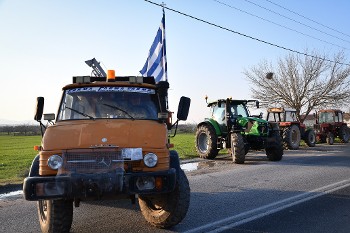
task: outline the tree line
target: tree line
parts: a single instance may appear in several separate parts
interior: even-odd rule
[[[2,134],[18,136],[24,136],[39,135],[41,134],[40,127],[39,125],[31,125],[25,124],[22,124],[18,125],[0,125],[0,133]]]

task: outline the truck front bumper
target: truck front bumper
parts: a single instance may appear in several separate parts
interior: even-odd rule
[[[139,194],[157,194],[170,192],[174,190],[176,182],[176,168],[172,168],[166,171],[134,173],[111,173],[77,174],[52,176],[46,177],[28,177],[24,180],[23,191],[25,199],[33,201],[35,200],[58,199],[70,199],[74,198],[85,199],[104,199],[117,197],[124,194],[128,195]]]

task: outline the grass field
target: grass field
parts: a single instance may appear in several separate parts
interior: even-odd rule
[[[28,173],[31,163],[37,152],[33,150],[33,145],[40,145],[41,140],[41,136],[7,136],[1,135],[0,138],[0,185],[11,183],[21,183]]]
[[[41,140],[41,136],[14,136],[0,135],[0,185],[8,184],[13,183],[21,183],[27,175],[32,161],[37,153],[37,152],[33,150],[33,145],[40,145]],[[186,133],[188,134],[181,133],[172,138],[171,137],[171,142],[176,146],[172,149],[176,149],[181,159],[185,159],[198,157],[196,154],[194,142],[195,138],[194,134]]]

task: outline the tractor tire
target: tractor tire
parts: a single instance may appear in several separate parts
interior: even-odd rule
[[[176,225],[181,222],[186,215],[189,207],[190,201],[190,188],[188,180],[183,170],[181,168],[179,171],[179,175],[175,189],[170,193],[151,195],[139,195],[139,205],[142,213],[147,222],[154,226],[158,228],[169,228]]]
[[[273,131],[271,137],[273,137],[275,138],[275,142],[273,145],[266,148],[266,153],[268,160],[273,161],[280,161],[282,158],[284,153],[283,148],[284,148],[283,145],[282,138],[279,132],[280,131]]]
[[[72,224],[73,218],[73,200],[40,200],[37,202],[37,206],[41,231],[44,233],[49,233],[60,232],[64,233],[69,232]]]
[[[332,145],[333,145],[334,141],[334,134],[330,132],[327,134],[326,140],[327,144]]]
[[[305,133],[304,140],[306,144],[310,147],[315,147],[316,143],[316,135],[314,130],[310,129],[308,129]]]
[[[248,143],[246,138],[244,137],[243,136],[244,142],[245,148],[244,146],[245,150],[245,155],[249,152],[250,148],[250,147],[249,143]]]
[[[241,133],[232,133],[231,136],[231,153],[233,161],[238,164],[242,164],[245,162],[246,148],[245,146],[244,139]]]
[[[299,127],[296,125],[291,125],[291,126],[284,129],[283,132],[283,145],[285,149],[297,150],[299,147],[301,139],[301,135]]]
[[[348,143],[350,138],[349,128],[346,125],[342,125],[339,130],[339,136],[342,143]]]
[[[201,158],[208,159],[215,159],[218,153],[217,144],[217,136],[215,131],[212,126],[206,125],[202,125],[197,128],[196,135],[196,140],[195,145],[197,153]]]

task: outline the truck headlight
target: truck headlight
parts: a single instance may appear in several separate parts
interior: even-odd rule
[[[158,162],[158,158],[156,154],[152,153],[147,153],[144,157],[143,162],[144,160],[144,163],[146,166],[151,168],[156,166],[157,162]]]
[[[48,160],[48,166],[52,169],[57,170],[62,167],[63,163],[63,160],[61,156],[55,154],[55,155],[50,156]]]

